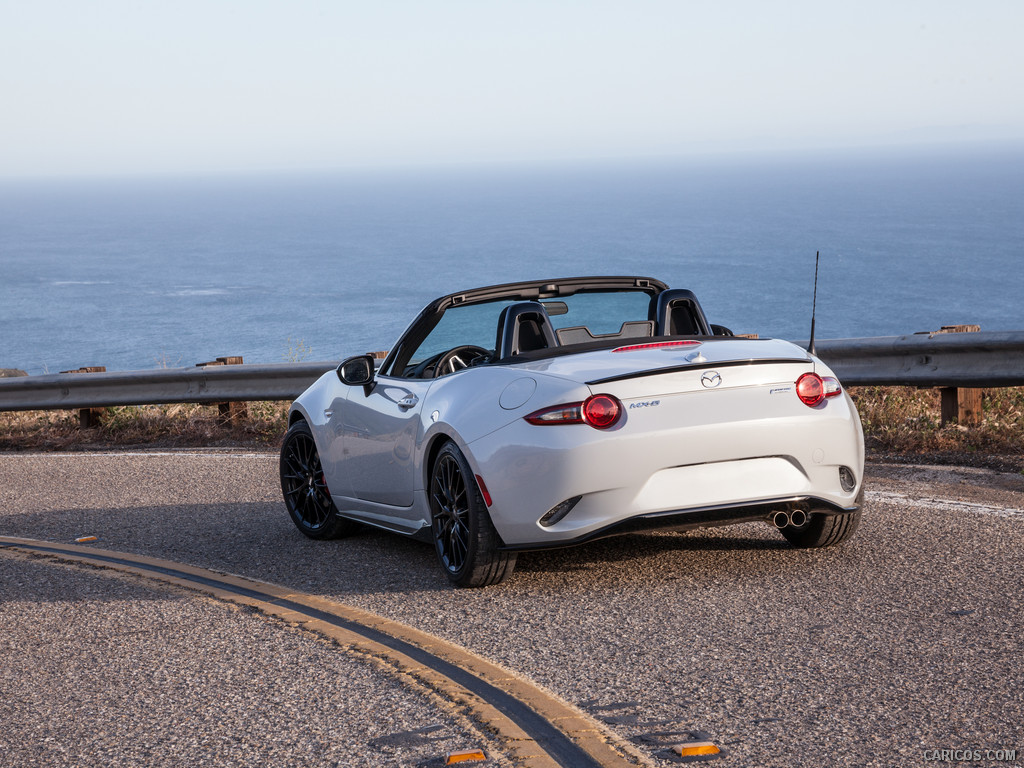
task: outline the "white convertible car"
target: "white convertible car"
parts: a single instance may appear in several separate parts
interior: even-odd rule
[[[299,530],[315,539],[344,536],[364,524],[433,541],[443,571],[458,587],[497,584],[513,571],[518,551],[573,545],[600,537],[646,529],[685,529],[762,520],[774,525],[796,547],[822,547],[845,541],[857,528],[863,491],[864,444],[858,413],[834,375],[819,359],[786,340],[737,338],[726,328],[709,324],[694,294],[646,277],[583,277],[492,286],[450,294],[433,301],[416,317],[377,369],[373,355],[351,357],[317,381],[294,402],[280,460],[282,490],[288,511]]]

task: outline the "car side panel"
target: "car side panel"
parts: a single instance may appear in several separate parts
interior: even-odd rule
[[[342,422],[341,418],[349,388],[341,383],[335,371],[330,371],[324,374],[293,403],[292,411],[300,411],[313,433],[328,486],[333,497],[346,496],[350,489],[343,461]]]
[[[418,485],[417,446],[422,434],[421,410],[433,380],[409,380],[379,377],[371,388],[351,387],[343,411],[343,453],[342,462],[352,497],[392,507],[412,508],[414,500],[414,491]]]

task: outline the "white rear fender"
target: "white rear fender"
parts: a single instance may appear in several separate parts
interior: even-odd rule
[[[418,446],[422,488],[428,489],[432,467],[431,457],[435,454],[439,441],[453,440],[466,457],[475,474],[482,473],[471,446],[473,442],[522,420],[524,416],[539,408],[566,402],[584,400],[590,393],[586,386],[559,378],[535,374],[524,374],[520,369],[504,366],[490,369],[482,368],[473,372],[472,376],[459,373],[437,380],[431,388],[421,415],[423,436]]]

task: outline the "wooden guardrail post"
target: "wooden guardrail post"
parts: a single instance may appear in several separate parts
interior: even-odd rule
[[[99,427],[101,423],[101,419],[104,409],[100,408],[81,408],[79,411],[79,423],[81,429],[90,429]],[[105,366],[88,366],[73,370],[61,371],[62,374],[75,374],[98,373],[106,372]]]
[[[237,425],[243,421],[248,415],[246,402],[217,402],[221,422]],[[226,356],[215,358],[217,360],[196,364],[196,367],[202,367],[228,365],[243,365],[243,356]]]
[[[982,413],[982,397],[984,390],[980,388],[960,387],[940,387],[940,397],[941,425],[944,426],[951,422],[963,425],[980,425]],[[981,332],[978,324],[944,326],[933,335],[951,333],[966,333]]]

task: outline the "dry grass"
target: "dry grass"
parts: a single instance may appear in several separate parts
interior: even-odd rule
[[[1018,471],[1024,466],[1024,388],[1001,388],[985,390],[982,400],[982,419],[979,425],[942,424],[939,389],[917,389],[910,387],[852,387],[849,391],[858,408],[864,429],[868,454],[877,457],[919,460],[923,457],[934,462],[976,465]]]
[[[220,447],[277,448],[287,427],[288,402],[248,402],[248,416],[237,424],[224,423],[216,406],[188,405],[134,406],[103,409],[99,427],[81,430],[77,411],[46,411],[0,413],[0,450],[83,450],[114,447],[163,448]],[[976,426],[940,425],[940,397],[937,389],[920,390],[909,387],[860,387],[849,390],[859,409],[865,432],[869,458],[972,465],[1020,471],[1024,468],[1024,388],[990,389],[984,395],[982,423]]]
[[[79,411],[37,411],[0,413],[0,450],[72,450],[112,447],[184,448],[189,447],[277,447],[287,427],[288,402],[254,402],[247,404],[247,416],[233,424],[222,419],[216,405],[178,404],[174,405],[123,406],[102,409],[98,428],[84,429],[80,428]]]

